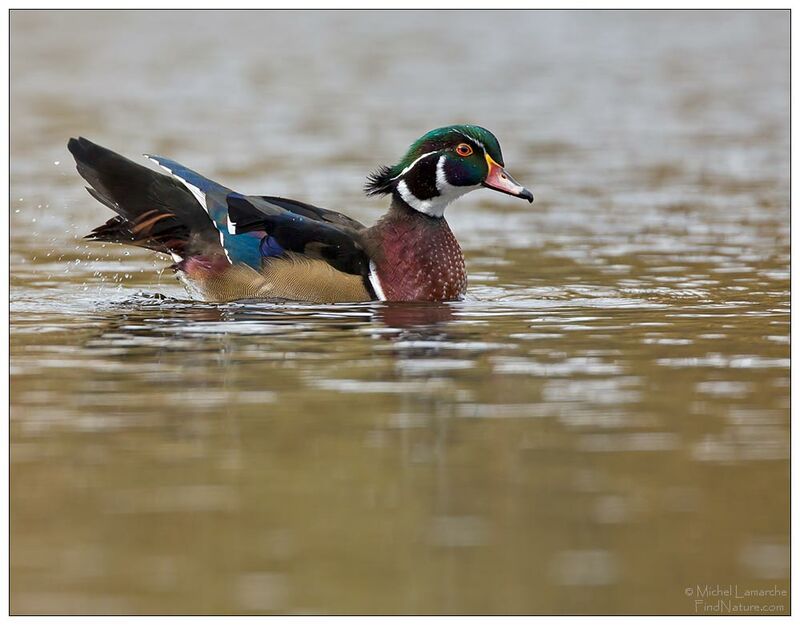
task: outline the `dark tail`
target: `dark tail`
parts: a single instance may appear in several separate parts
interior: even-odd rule
[[[223,254],[219,234],[208,215],[189,190],[174,178],[154,171],[81,137],[69,139],[68,148],[76,160],[78,172],[91,186],[86,189],[97,200],[118,214],[86,236],[87,239],[133,245],[185,258],[189,256]]]

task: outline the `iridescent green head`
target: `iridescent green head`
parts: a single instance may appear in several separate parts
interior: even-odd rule
[[[365,189],[368,195],[392,194],[416,210],[434,217],[441,217],[446,206],[455,199],[468,192],[483,186],[518,197],[533,201],[532,193],[520,185],[505,171],[501,148],[495,136],[484,128],[472,125],[455,125],[432,130],[413,143],[401,161],[392,167],[381,167],[369,176]]]

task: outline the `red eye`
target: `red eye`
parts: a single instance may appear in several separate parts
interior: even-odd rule
[[[465,143],[461,143],[456,147],[456,151],[460,156],[465,157],[469,156],[474,152],[471,146]]]

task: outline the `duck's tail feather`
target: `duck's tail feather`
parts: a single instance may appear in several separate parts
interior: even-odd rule
[[[177,259],[195,255],[215,256],[224,255],[219,232],[206,211],[200,204],[193,193],[174,178],[154,171],[81,137],[69,139],[68,148],[75,158],[78,172],[91,186],[86,189],[97,200],[119,214],[92,231],[86,238],[100,241],[129,244],[168,254]]]

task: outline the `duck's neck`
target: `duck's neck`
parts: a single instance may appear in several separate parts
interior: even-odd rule
[[[431,217],[413,208],[400,197],[395,196],[389,211],[370,229],[369,236],[371,246],[370,255],[372,259],[370,279],[374,290],[380,299],[392,301],[448,301],[462,298],[466,290],[467,279],[463,255],[460,247],[444,217]]]

